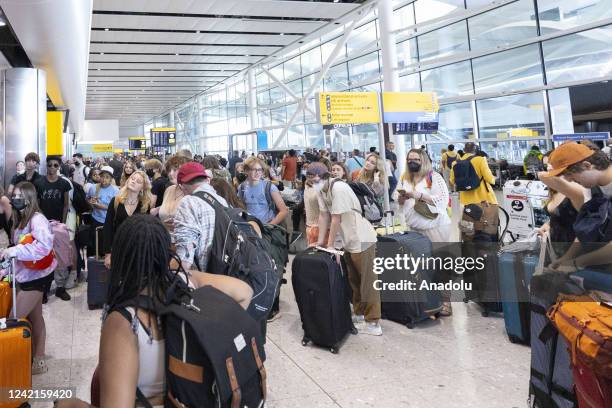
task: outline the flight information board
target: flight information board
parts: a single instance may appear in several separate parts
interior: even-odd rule
[[[393,123],[393,130],[394,134],[417,134],[436,133],[438,130],[438,122],[424,122],[420,123]]]
[[[176,128],[151,128],[151,147],[170,147],[176,145]]]
[[[129,150],[145,150],[147,146],[146,145],[146,139],[144,138],[130,138],[129,141]]]

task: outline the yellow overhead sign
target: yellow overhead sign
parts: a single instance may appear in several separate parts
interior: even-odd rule
[[[151,131],[156,132],[176,132],[176,128],[164,127],[162,128],[152,128]]]
[[[538,132],[534,130],[526,128],[515,128],[510,130],[510,136],[515,137],[536,137],[538,136]]]
[[[59,111],[47,111],[47,136],[46,140],[47,146],[47,155],[64,155],[63,130],[63,112]]]
[[[92,147],[92,152],[97,153],[112,153],[113,151],[113,145],[112,143],[110,144],[93,144]]]
[[[439,105],[436,94],[431,92],[383,92],[383,104],[385,112],[439,112]]]
[[[320,120],[321,125],[379,123],[380,115],[378,95],[376,92],[325,92],[318,95],[319,101],[318,107]]]

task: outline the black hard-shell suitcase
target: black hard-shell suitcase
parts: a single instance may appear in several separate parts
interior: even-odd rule
[[[99,257],[99,252],[96,251],[96,256],[87,258],[87,280],[88,284],[87,289],[87,302],[90,310],[102,308],[107,301],[108,289],[110,281],[110,271],[104,266],[104,259]],[[99,236],[103,227],[98,227],[95,232],[96,234],[96,249],[99,247]]]
[[[572,294],[580,294],[584,291],[574,282],[564,274],[554,273],[548,273],[532,277],[530,288],[530,307],[531,311],[530,324],[531,365],[529,389],[531,403],[537,407],[573,408],[577,407],[571,363],[566,341],[558,332],[545,313],[555,303],[559,293]]]
[[[412,328],[419,322],[437,318],[442,307],[440,291],[430,290],[407,290],[392,292],[381,290],[381,310],[382,318],[400,323]],[[405,254],[412,257],[428,257],[432,255],[432,243],[426,236],[415,232],[401,232],[378,237],[377,251],[376,256],[384,258],[395,257],[397,253],[401,256]],[[398,283],[404,281],[414,282],[418,289],[423,281],[434,283],[434,271],[422,268],[418,272],[413,274],[408,270],[385,270],[378,278],[384,283]]]
[[[347,279],[333,254],[315,249],[309,249],[295,256],[292,265],[292,284],[302,323],[304,334],[302,343],[305,347],[310,341],[319,346],[329,348],[332,353],[337,353],[348,333],[358,334],[352,322],[347,283]]]

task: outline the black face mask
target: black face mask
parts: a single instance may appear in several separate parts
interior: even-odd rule
[[[237,177],[237,180],[241,183],[247,180],[247,175],[244,173],[238,173],[236,177]]]
[[[408,170],[409,168],[410,172],[417,173],[419,172],[421,168],[421,164],[417,162],[409,161],[408,164]]]
[[[153,178],[155,174],[154,170],[152,169],[148,169],[147,168],[146,173],[149,178]]]
[[[18,211],[20,211],[26,208],[26,206],[27,206],[24,198],[12,198],[11,200],[11,204],[13,208],[14,208]]]

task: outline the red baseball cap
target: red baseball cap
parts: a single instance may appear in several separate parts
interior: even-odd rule
[[[208,177],[206,170],[200,163],[194,162],[189,162],[182,165],[179,169],[177,175],[177,180],[178,184],[184,184],[189,182],[195,178],[200,177]]]

